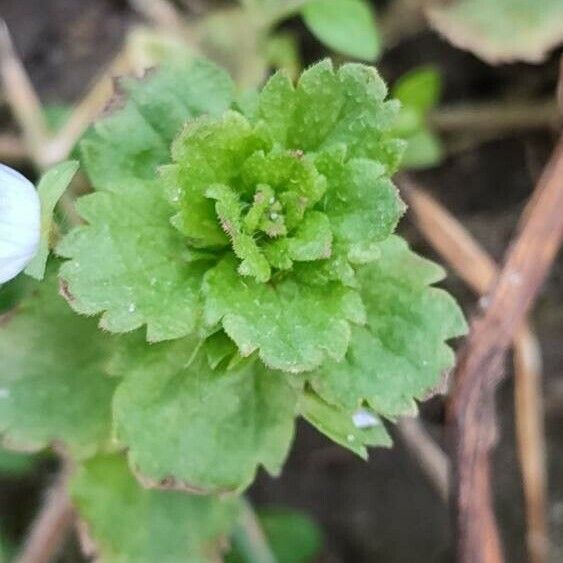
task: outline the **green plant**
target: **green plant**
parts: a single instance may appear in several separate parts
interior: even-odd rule
[[[304,71],[295,87],[283,71],[274,75],[259,93],[238,104],[229,75],[202,59],[185,64],[165,66],[143,80],[122,80],[118,110],[95,125],[81,143],[81,164],[94,189],[75,203],[84,223],[73,228],[56,247],[64,262],[52,258],[43,281],[28,282],[18,308],[0,323],[0,384],[4,394],[0,426],[8,443],[35,450],[60,441],[80,466],[73,490],[79,508],[107,561],[176,561],[175,548],[191,555],[189,561],[205,560],[231,528],[240,508],[235,496],[196,497],[178,492],[220,493],[244,491],[261,466],[278,475],[292,441],[296,416],[302,416],[333,440],[365,458],[367,446],[391,444],[382,421],[416,413],[416,400],[428,395],[454,360],[446,341],[465,332],[465,321],[452,297],[431,285],[443,278],[442,268],[414,254],[394,231],[404,207],[390,178],[397,169],[406,143],[395,136],[399,103],[386,99],[387,87],[373,68],[351,63],[336,69],[326,60]],[[158,541],[141,529],[130,542],[131,522],[126,529],[105,521],[107,509],[120,515],[125,505],[134,519],[151,519]],[[196,529],[173,529],[168,524],[178,518],[198,521]],[[145,486],[176,491],[144,491],[127,469],[125,454],[130,467]],[[57,268],[61,293],[75,312],[57,295]]]

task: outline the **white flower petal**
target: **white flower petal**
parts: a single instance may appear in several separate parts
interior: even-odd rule
[[[0,283],[7,282],[21,272],[31,260],[38,250],[40,238],[40,201],[36,190],[33,184],[18,172],[0,163]]]

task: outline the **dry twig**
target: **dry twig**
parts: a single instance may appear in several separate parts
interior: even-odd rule
[[[541,361],[537,339],[529,326],[523,324],[514,341],[515,355],[515,389],[517,437],[519,453],[522,469],[527,521],[527,546],[532,563],[541,563],[546,560],[548,541],[546,517],[546,482],[545,453],[546,449],[543,427],[543,412],[541,394],[540,366]],[[414,213],[419,227],[432,245],[470,287],[479,295],[486,294],[500,272],[492,259],[479,245],[462,225],[437,202],[411,181],[404,178],[401,182],[404,196]]]
[[[27,149],[35,161],[40,161],[42,148],[48,137],[48,130],[39,99],[31,82],[15,50],[7,27],[4,21],[0,19],[0,75],[3,84],[5,97],[21,129]]]
[[[494,394],[503,376],[503,361],[506,350],[528,311],[554,259],[563,235],[563,139],[561,139],[537,186],[536,191],[521,223],[519,235],[510,250],[504,267],[492,292],[489,306],[485,314],[475,318],[467,341],[459,356],[455,385],[449,411],[454,451],[455,500],[458,537],[458,554],[460,563],[493,563],[504,561],[492,504],[490,478],[489,454],[495,439]]]
[[[443,133],[456,133],[469,131],[473,133],[500,135],[517,131],[552,128],[561,125],[561,116],[554,100],[550,99],[544,101],[524,102],[519,103],[498,101],[474,104],[441,107],[429,114],[429,125]]]
[[[450,483],[449,474],[450,469],[449,464],[449,460],[440,447],[434,440],[422,424],[420,419],[405,417],[398,422],[397,429],[402,440],[408,447],[409,453],[414,456],[438,494],[443,501],[447,502],[449,498]]]
[[[77,106],[73,110],[68,120],[58,133],[44,146],[42,154],[42,162],[48,166],[66,159],[84,132],[101,112],[114,92],[113,78],[128,71],[130,66],[125,51],[121,51],[95,81],[93,87]]]

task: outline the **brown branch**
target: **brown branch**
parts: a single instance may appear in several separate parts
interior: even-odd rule
[[[553,98],[541,101],[519,102],[511,102],[495,101],[476,104],[442,107],[429,114],[428,119],[430,126],[443,133],[476,132],[487,134],[493,133],[497,134],[524,130],[543,129],[561,125],[561,116]]]
[[[527,529],[526,540],[530,563],[545,563],[548,559],[549,544],[548,539],[546,447],[544,433],[544,411],[541,390],[541,354],[536,337],[526,326],[518,332],[514,353],[515,375],[515,391],[516,435],[518,446],[518,451],[523,477],[523,485],[526,508]]]
[[[49,492],[45,504],[33,524],[26,542],[15,563],[48,563],[54,559],[61,545],[70,531],[74,521],[74,511],[68,493],[68,482],[71,470],[65,464],[57,481]]]
[[[459,356],[455,386],[449,409],[449,421],[451,426],[454,451],[454,474],[456,518],[458,558],[461,563],[495,563],[503,560],[498,530],[493,510],[491,494],[489,454],[495,440],[494,393],[503,376],[503,362],[506,350],[515,333],[521,325],[554,259],[563,235],[563,138],[558,144],[540,180],[534,196],[521,224],[519,235],[509,251],[507,259],[490,299],[490,304],[486,312],[473,320],[469,336]]]
[[[450,472],[449,461],[446,455],[425,428],[419,419],[410,417],[404,417],[399,422],[397,426],[397,430],[403,441],[408,448],[409,453],[414,456],[430,482],[442,500],[446,503],[449,499],[450,481]]]
[[[58,132],[44,147],[42,158],[44,164],[49,165],[55,164],[67,158],[84,132],[101,113],[114,91],[114,77],[127,72],[130,68],[126,53],[123,49],[95,80],[92,87],[86,95],[73,110],[68,120]]]
[[[0,19],[0,71],[5,97],[22,131],[26,145],[32,158],[38,163],[41,159],[41,150],[48,137],[48,130],[39,99],[24,67],[16,52],[7,27],[4,21]]]
[[[527,531],[527,547],[532,563],[546,562],[548,539],[546,516],[546,499],[547,481],[545,463],[545,440],[543,428],[543,408],[541,394],[540,366],[541,360],[537,338],[528,326],[524,325],[514,339],[515,359],[515,389],[517,438],[522,469],[524,493],[526,501]],[[492,259],[453,216],[429,195],[422,190],[409,179],[403,178],[401,184],[403,194],[415,216],[418,226],[432,245],[470,287],[480,295],[485,294],[498,275],[498,268]]]

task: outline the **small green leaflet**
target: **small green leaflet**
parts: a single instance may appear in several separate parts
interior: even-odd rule
[[[355,58],[372,61],[378,57],[381,48],[378,28],[375,23],[375,16],[368,2],[364,0],[312,0],[305,3],[302,13],[305,24],[318,39],[330,48],[338,52]]]
[[[53,218],[53,213],[57,203],[69,185],[77,171],[79,166],[78,161],[66,161],[57,165],[44,174],[41,179],[37,188],[41,206],[41,234],[39,250],[33,259],[27,267],[25,273],[39,280],[43,279],[49,252],[49,245],[52,234]]]
[[[396,134],[406,140],[408,144],[403,159],[403,166],[410,169],[425,168],[438,164],[443,157],[443,150],[441,142],[437,135],[431,131],[427,124],[427,114],[439,103],[442,87],[442,82],[440,74],[434,67],[422,66],[414,69],[401,76],[392,89],[392,95],[401,102],[402,106],[395,127]]]
[[[146,490],[134,479],[123,455],[106,455],[92,458],[80,465],[72,483],[72,497],[92,542],[98,560],[108,563],[207,563],[220,559],[222,550],[234,524],[238,511],[238,499],[212,496],[192,495],[183,492]]]
[[[76,457],[86,456],[109,444],[111,418],[111,400],[116,382],[105,375],[104,365],[108,359],[111,345],[110,338],[97,330],[94,321],[76,317],[58,294],[57,280],[52,269],[41,284],[34,282],[31,292],[13,311],[0,318],[0,355],[2,362],[0,369],[0,431],[4,436],[4,443],[14,449],[33,451],[61,441]]]
[[[123,358],[119,365],[126,379],[117,389],[114,402],[115,434],[128,450],[129,463],[145,482],[150,485],[211,492],[241,490],[251,483],[259,466],[264,466],[271,474],[279,474],[293,436],[298,389],[293,387],[285,374],[268,370],[255,360],[244,362],[230,370],[210,368],[205,346],[185,339],[149,346],[141,342],[129,349],[133,368],[128,370]]]

